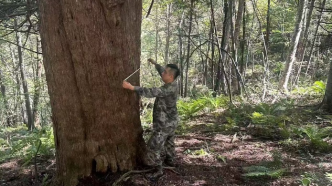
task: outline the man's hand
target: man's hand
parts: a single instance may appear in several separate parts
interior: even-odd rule
[[[155,65],[156,63],[153,59],[149,58],[148,61],[153,64]]]
[[[127,81],[123,81],[122,87],[126,89],[133,90],[134,90],[134,86],[133,86],[129,83]]]

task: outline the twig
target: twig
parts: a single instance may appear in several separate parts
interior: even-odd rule
[[[147,13],[146,18],[149,16],[154,3],[154,0],[152,0],[152,1],[149,8]]]

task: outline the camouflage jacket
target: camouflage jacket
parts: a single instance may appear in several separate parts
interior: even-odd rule
[[[175,80],[171,83],[165,84],[163,86],[159,87],[148,88],[135,86],[135,91],[140,95],[145,97],[150,98],[156,97],[154,104],[153,111],[153,126],[154,130],[166,127],[170,127],[172,126],[176,127],[178,118],[177,108],[176,104],[178,95],[178,88]],[[157,64],[155,66],[160,76],[161,76],[164,70],[164,69],[161,65]]]

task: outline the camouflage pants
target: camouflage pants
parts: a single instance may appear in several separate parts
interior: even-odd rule
[[[166,159],[172,161],[175,155],[175,146],[174,142],[176,125],[172,125],[174,126],[163,127],[165,128],[154,129],[153,133],[148,142],[148,150],[147,157],[148,161],[151,166],[162,166],[163,160]]]

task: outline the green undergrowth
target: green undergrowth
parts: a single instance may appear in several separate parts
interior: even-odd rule
[[[46,127],[42,129],[32,131],[28,131],[26,127],[22,126],[17,127],[7,127],[0,129],[0,162],[3,162],[13,158],[24,159],[24,164],[28,164],[35,155],[54,156],[55,151],[53,131],[51,127]]]

